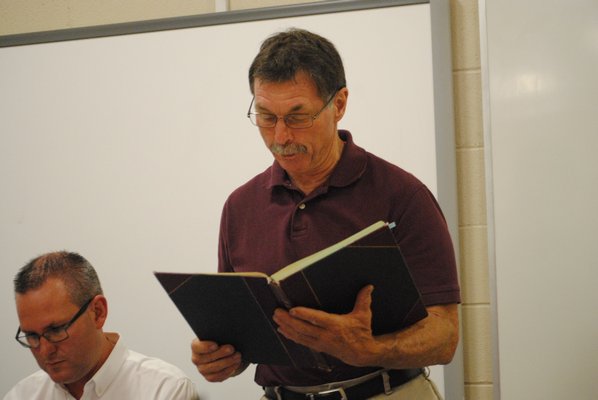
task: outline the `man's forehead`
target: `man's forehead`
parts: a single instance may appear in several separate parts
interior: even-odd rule
[[[36,288],[31,289],[23,293],[16,293],[15,298],[18,313],[24,312],[34,313],[46,311],[48,313],[52,310],[65,308],[67,309],[77,306],[72,302],[64,282],[60,279],[51,278],[46,280],[43,284]]]
[[[37,291],[30,291],[24,294],[20,294],[16,296],[17,312],[21,329],[26,332],[36,332],[40,333],[44,331],[49,327],[64,323],[70,318],[72,313],[76,310],[76,305],[70,301],[69,297],[58,292],[56,296],[51,296],[51,292]]]
[[[287,82],[278,83],[266,82],[256,85],[254,95],[256,108],[262,108],[281,107],[288,110],[306,108],[317,102],[320,98],[315,87],[306,81],[300,82]]]
[[[297,85],[298,86],[305,86],[317,92],[317,85],[314,79],[307,73],[303,71],[298,71],[294,76],[289,79],[269,79],[262,77],[258,77],[254,78],[253,86],[254,90],[259,87],[280,86],[288,87]]]
[[[301,97],[294,98],[290,99],[278,99],[259,97],[256,96],[255,105],[255,109],[261,111],[265,112],[282,113],[291,113],[300,111],[304,109],[308,108],[311,103],[308,99]]]

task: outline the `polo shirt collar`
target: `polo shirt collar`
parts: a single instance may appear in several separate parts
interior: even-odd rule
[[[341,187],[349,185],[361,177],[366,170],[367,160],[367,154],[365,150],[354,144],[351,133],[346,130],[339,130],[338,135],[345,143],[344,148],[339,161],[335,167],[326,186],[332,186]],[[291,187],[290,179],[285,171],[276,160],[272,164],[269,188],[278,186]]]

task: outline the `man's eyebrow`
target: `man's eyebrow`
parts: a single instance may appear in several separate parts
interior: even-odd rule
[[[47,331],[51,329],[59,328],[67,324],[68,324],[68,320],[67,322],[56,324],[58,323],[53,322],[45,326],[40,333],[34,331],[24,330],[21,327],[21,332],[25,333],[26,335],[33,334],[40,336]]]
[[[256,111],[260,112],[261,113],[274,114],[273,112],[257,103],[256,103],[255,107]],[[302,104],[298,104],[292,108],[284,115],[289,114],[296,113],[297,111],[301,111],[304,107],[304,105]]]

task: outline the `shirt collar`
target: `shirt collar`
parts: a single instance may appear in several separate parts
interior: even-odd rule
[[[69,399],[73,398],[73,397],[65,386],[59,383],[55,382],[53,382],[55,387],[55,391],[52,396],[53,399],[56,399],[60,397],[60,398]]]
[[[367,154],[365,150],[354,143],[350,132],[346,130],[339,130],[338,135],[345,143],[344,148],[339,161],[335,167],[326,185],[339,187],[348,186],[362,176],[365,171],[367,163]],[[278,186],[291,187],[291,182],[286,172],[275,159],[271,168],[271,172],[269,188]]]
[[[104,363],[92,378],[85,386],[87,390],[94,390],[97,396],[100,397],[104,394],[110,385],[116,378],[120,369],[126,358],[127,347],[119,341],[119,335],[115,333],[106,333],[111,340],[116,340],[115,345],[110,354]]]

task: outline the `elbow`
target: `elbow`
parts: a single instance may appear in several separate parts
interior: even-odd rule
[[[443,365],[449,364],[453,359],[456,350],[456,346],[455,348],[447,349],[440,355],[438,364]]]
[[[459,331],[458,327],[455,327],[447,338],[440,352],[439,357],[439,364],[444,365],[448,364],[452,361],[456,351],[459,341]]]

